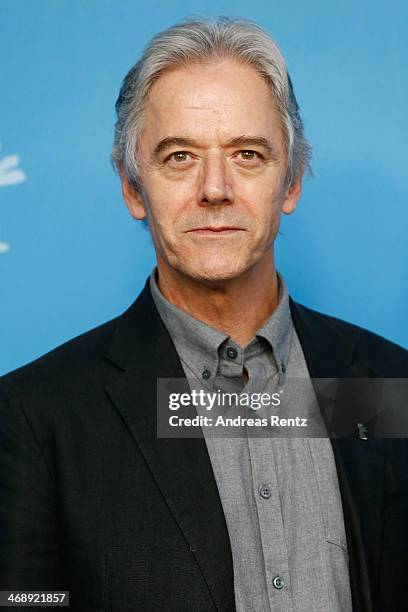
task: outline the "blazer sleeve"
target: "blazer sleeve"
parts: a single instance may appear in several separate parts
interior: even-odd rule
[[[55,485],[43,454],[23,410],[18,401],[7,396],[0,383],[0,590],[43,590],[62,589],[57,522]]]

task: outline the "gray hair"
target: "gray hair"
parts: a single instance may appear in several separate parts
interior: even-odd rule
[[[173,26],[154,36],[146,47],[140,59],[130,70],[123,81],[116,104],[117,120],[115,126],[115,135],[111,158],[113,165],[118,166],[135,189],[140,189],[137,164],[137,154],[139,138],[143,127],[143,114],[151,87],[165,70],[178,66],[189,66],[193,61],[197,63],[220,59],[232,58],[253,67],[267,82],[280,117],[287,159],[287,185],[293,184],[294,180],[307,169],[311,172],[310,164],[311,148],[304,135],[304,128],[290,78],[283,58],[277,46],[269,35],[258,24],[246,19],[230,19],[225,16],[215,20],[188,20]]]

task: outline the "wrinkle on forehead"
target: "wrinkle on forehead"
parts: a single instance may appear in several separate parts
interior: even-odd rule
[[[189,67],[181,66],[164,71],[151,88],[148,98],[148,103],[161,102],[163,97],[174,96],[173,102],[183,100],[187,103],[185,108],[207,108],[207,100],[203,104],[202,95],[208,96],[212,105],[213,87],[217,96],[222,89],[226,104],[228,98],[242,98],[242,94],[254,100],[263,97],[273,102],[273,97],[266,81],[255,68],[232,59],[227,59],[215,62],[195,64]],[[200,100],[195,103],[194,97],[200,96]],[[233,100],[230,104],[234,104],[237,100]]]
[[[183,106],[184,109],[189,110],[216,110],[211,107],[205,106]],[[222,106],[233,107],[234,105],[233,103],[229,104],[226,103]]]
[[[149,149],[154,147],[160,139],[173,135],[200,138],[206,141],[213,139],[218,140],[221,132],[226,139],[243,134],[262,134],[270,140],[279,140],[278,132],[281,132],[281,124],[271,93],[265,80],[253,67],[229,61],[220,63],[218,70],[213,70],[213,66],[204,65],[191,68],[180,67],[162,74],[153,86],[145,109],[141,140],[147,137]]]

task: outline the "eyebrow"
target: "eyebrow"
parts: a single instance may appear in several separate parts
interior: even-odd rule
[[[229,140],[223,147],[224,148],[238,147],[245,148],[255,146],[264,148],[269,156],[275,160],[279,160],[279,151],[268,139],[262,136],[252,136],[242,135]],[[184,137],[172,136],[160,140],[154,148],[153,155],[156,159],[165,151],[173,147],[193,147],[200,148],[203,146],[193,139]]]

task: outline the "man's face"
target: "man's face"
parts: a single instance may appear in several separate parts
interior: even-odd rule
[[[231,60],[224,60],[216,63],[193,65],[189,68],[178,68],[165,72],[152,87],[146,107],[138,154],[139,174],[142,186],[140,193],[136,195],[126,180],[122,178],[124,198],[133,216],[138,219],[147,217],[160,266],[204,282],[220,282],[237,278],[273,260],[273,243],[278,230],[281,212],[293,212],[300,194],[301,178],[289,190],[285,182],[286,159],[279,117],[266,83],[254,69]]]

